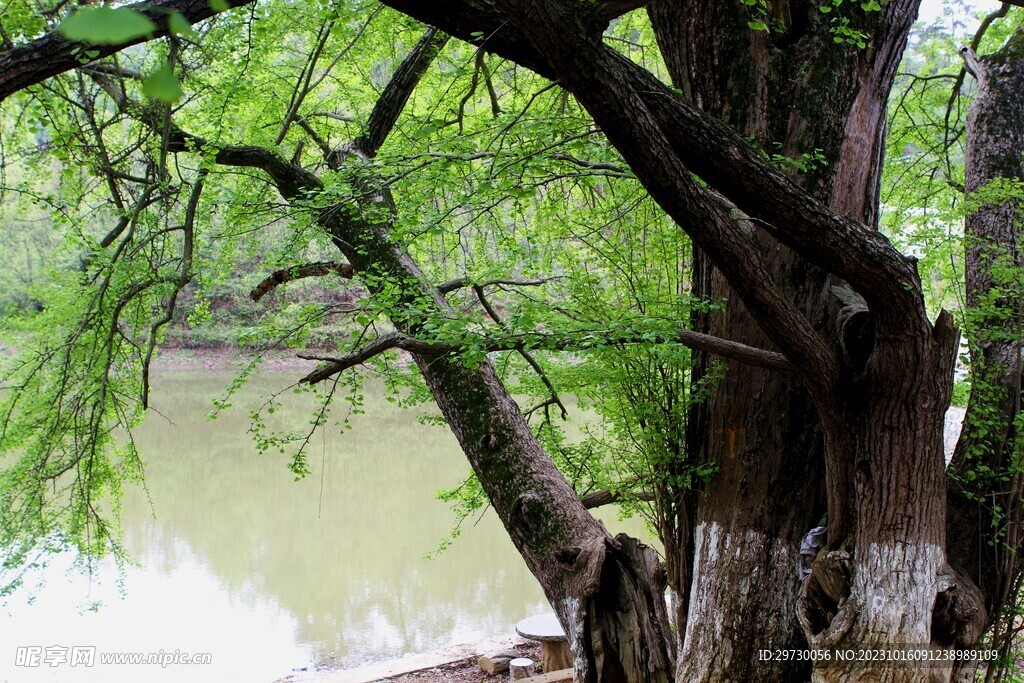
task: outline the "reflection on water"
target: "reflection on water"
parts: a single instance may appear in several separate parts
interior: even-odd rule
[[[248,388],[233,410],[213,421],[206,419],[212,397],[220,395],[231,374],[175,372],[156,378],[153,405],[165,418],[151,417],[137,435],[146,466],[146,487],[127,491],[124,503],[126,546],[140,566],[127,568],[122,600],[109,565],[96,582],[64,573],[60,560],[46,573],[47,585],[31,604],[20,595],[0,615],[0,681],[103,681],[214,680],[269,681],[317,661],[346,666],[505,633],[523,615],[547,609],[541,592],[493,514],[488,514],[437,559],[423,559],[449,531],[453,519],[446,505],[434,500],[435,489],[455,485],[469,469],[449,431],[420,425],[414,412],[400,410],[379,397],[367,396],[364,415],[354,416],[351,431],[331,429],[313,439],[309,477],[296,483],[279,454],[258,454],[249,437],[246,404],[254,405],[259,393],[291,383],[292,375],[271,376]],[[13,667],[17,646],[97,646],[97,652],[210,652],[214,663],[195,667],[146,665]],[[274,416],[299,429],[307,423],[309,403],[296,396],[297,405]],[[97,613],[81,610],[93,599],[105,603]]]

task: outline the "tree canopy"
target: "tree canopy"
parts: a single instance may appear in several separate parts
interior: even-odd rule
[[[148,408],[149,364],[175,330],[230,326],[252,358],[238,382],[257,370],[263,352],[285,346],[314,363],[296,386],[317,391],[321,406],[304,434],[274,433],[260,411],[252,416],[259,447],[283,451],[296,477],[307,473],[305,448],[313,430],[335,428],[331,401],[359,384],[358,365],[383,373],[404,402],[432,399],[466,451],[475,483],[451,494],[464,514],[486,500],[494,507],[570,633],[580,680],[706,680],[721,665],[728,679],[807,677],[801,663],[756,663],[758,646],[973,646],[1014,602],[1020,575],[1020,263],[1021,130],[1008,99],[1021,88],[1020,11],[1007,5],[984,22],[962,63],[952,36],[935,28],[921,32],[900,64],[918,3],[708,2],[458,0],[442,3],[164,1],[124,6],[40,8],[10,1],[0,22],[2,249],[8,263],[3,323],[12,354],[5,366],[0,497],[4,590],[16,589],[22,571],[56,548],[75,547],[87,558],[119,550],[115,507],[122,488],[145,473],[129,434]],[[611,538],[585,507],[615,499],[646,513],[667,547],[662,563],[634,539]],[[947,473],[941,444],[944,409],[967,392],[952,385],[960,325],[970,345],[973,390],[965,435]],[[742,624],[756,614],[772,613],[778,628],[734,638],[737,655],[706,653],[715,610]],[[581,443],[568,443],[558,424],[571,394],[596,411],[598,428]],[[827,512],[828,539],[808,581],[796,580],[801,537]],[[733,602],[721,590],[752,574],[766,577]],[[878,672],[822,667],[829,681]],[[679,600],[670,616],[662,598],[667,584]]]

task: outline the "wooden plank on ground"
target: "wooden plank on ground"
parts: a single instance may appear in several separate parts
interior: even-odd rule
[[[566,668],[522,679],[526,683],[561,683],[565,681],[573,681],[574,668]]]

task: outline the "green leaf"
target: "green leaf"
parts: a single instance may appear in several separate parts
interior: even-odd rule
[[[748,22],[748,27],[753,30],[760,31],[767,31],[768,27],[765,23],[759,20],[752,20]]]
[[[190,37],[195,35],[193,28],[186,18],[179,11],[172,11],[169,16],[168,26],[172,34]]]
[[[67,39],[95,44],[120,44],[149,35],[156,29],[155,25],[145,14],[126,8],[113,8],[102,6],[83,9],[75,13],[62,22],[58,29]]]
[[[182,98],[183,91],[169,64],[165,63],[146,78],[142,86],[142,91],[147,96],[165,102],[172,103]]]
[[[227,0],[209,0],[209,7],[217,12],[224,12],[230,9],[230,5],[228,4]]]

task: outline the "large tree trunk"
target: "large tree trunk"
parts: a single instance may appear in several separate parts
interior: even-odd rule
[[[876,344],[862,372],[848,365],[844,401],[833,411],[825,411],[826,451],[830,467],[840,470],[840,476],[830,479],[830,543],[801,594],[800,617],[812,646],[887,653],[909,646],[945,648],[953,643],[953,634],[962,627],[963,613],[945,557],[945,512],[944,459],[941,438],[945,410],[951,393],[953,365],[959,337],[948,314],[943,312],[933,327],[922,320],[912,334],[893,335],[884,321],[877,321]],[[815,667],[815,681],[949,681],[950,670],[908,661],[901,663],[833,662]],[[935,624],[935,607],[950,604],[951,623]]]
[[[809,662],[759,658],[760,650],[800,649],[807,645],[795,615],[799,586],[796,573],[800,539],[825,513],[823,443],[816,411],[798,377],[728,362],[724,375],[692,417],[688,451],[696,461],[716,463],[718,471],[696,498],[695,547],[672,549],[693,556],[692,586],[683,583],[691,574],[676,572],[675,589],[689,593],[677,622],[686,624],[679,666],[680,680],[807,680]],[[860,55],[831,39],[827,17],[808,4],[776,3],[772,8],[789,28],[772,36],[748,28],[748,8],[741,3],[703,0],[681,3],[662,0],[648,7],[658,40],[675,85],[704,110],[724,120],[766,150],[788,156],[807,166],[789,169],[795,181],[834,209],[872,226],[876,220],[886,97],[914,14],[912,3],[891,7],[877,21],[875,45]],[[694,317],[693,329],[767,348],[772,344],[708,257],[695,248],[693,292],[702,298],[726,302],[722,311]],[[778,282],[822,330],[829,324],[828,276],[762,232],[758,240]],[[693,381],[706,375],[708,358],[698,358]],[[828,162],[809,161],[804,153]],[[680,529],[675,537],[689,537]]]
[[[1024,112],[1019,101],[1024,88],[1024,29],[1020,28],[998,52],[980,58],[967,54],[968,63],[978,82],[978,93],[970,109],[967,125],[966,190],[969,199],[980,191],[997,191],[968,216],[964,227],[967,242],[965,278],[970,338],[972,391],[963,430],[950,467],[948,538],[951,563],[972,578],[983,592],[985,613],[981,621],[987,627],[997,620],[1020,588],[1024,513],[1021,502],[1024,484],[1014,464],[1020,461],[1021,436],[1015,424],[1020,414],[1024,310],[1021,209],[1021,197],[1011,198],[993,186],[993,181],[1024,181]],[[1005,645],[1007,629],[999,627],[993,635],[999,645]]]

